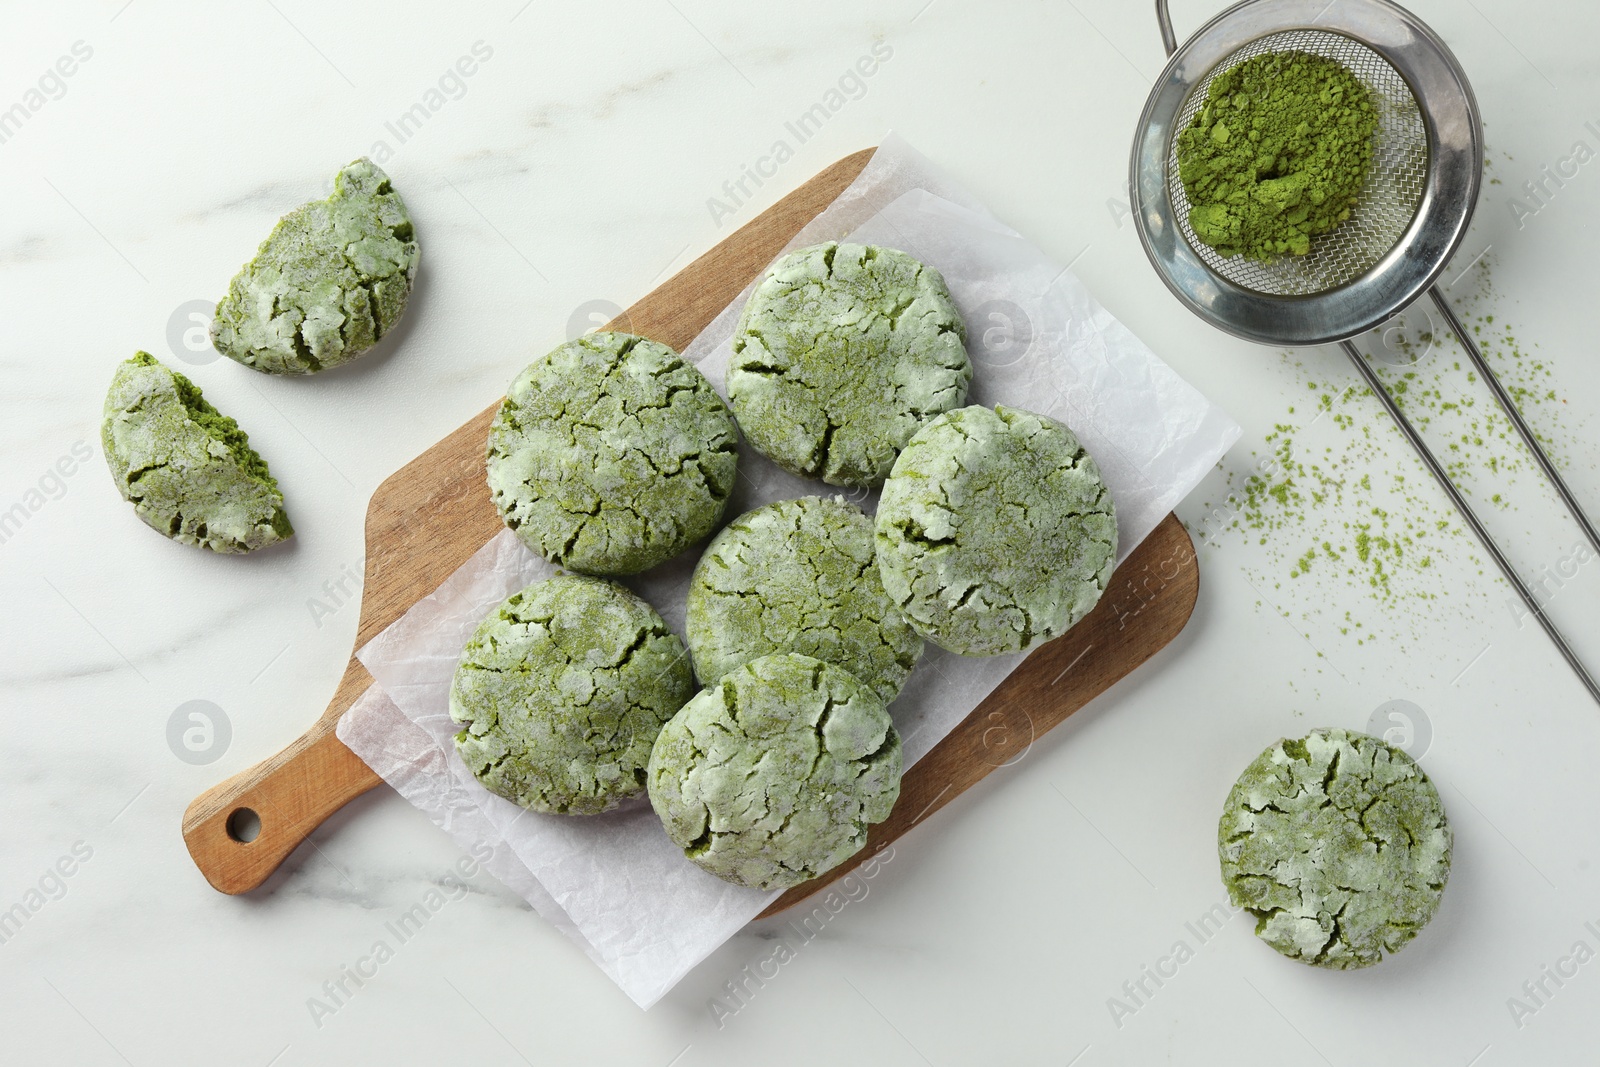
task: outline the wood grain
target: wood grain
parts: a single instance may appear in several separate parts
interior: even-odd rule
[[[1112,590],[1093,614],[1067,635],[1039,650],[946,739],[908,773],[892,819],[875,828],[858,862],[918,823],[996,768],[1010,762],[1039,736],[1143,662],[1173,638],[1192,612],[1199,581],[1193,547],[1181,525],[1171,515],[1114,576]],[[308,732],[281,752],[215,786],[192,802],[183,818],[183,835],[191,856],[211,886],[236,895],[256,888],[334,811],[382,780],[334,736],[338,719],[373,681],[353,654],[329,706]],[[356,649],[374,637],[440,584],[503,527],[485,489],[484,444],[498,401],[386,479],[374,493],[367,512],[365,577]],[[618,316],[608,327],[637,333],[681,350],[773,260],[792,237],[855,179],[874,153],[870,148],[845,158],[817,175]],[[766,914],[785,908],[853,869],[854,862],[785,895]],[[229,823],[245,808],[260,818],[260,833],[248,842],[238,840]]]

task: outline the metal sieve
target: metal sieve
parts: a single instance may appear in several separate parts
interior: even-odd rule
[[[1280,256],[1266,262],[1243,256],[1225,257],[1198,240],[1188,224],[1189,202],[1180,177],[1174,135],[1167,165],[1168,191],[1179,230],[1191,249],[1214,272],[1242,288],[1274,296],[1308,295],[1339,287],[1363,275],[1398,244],[1415,217],[1426,185],[1428,153],[1426,132],[1416,100],[1402,77],[1377,53],[1349,37],[1320,31],[1293,30],[1263,37],[1235,51],[1188,93],[1173,130],[1185,130],[1208,100],[1214,78],[1235,64],[1262,54],[1295,51],[1321,55],[1345,65],[1367,87],[1379,119],[1373,160],[1349,219],[1339,226],[1339,240],[1316,241],[1305,256]]]
[[[1550,460],[1536,437],[1435,284],[1467,231],[1482,183],[1483,157],[1480,116],[1470,85],[1451,51],[1420,19],[1390,0],[1246,0],[1214,17],[1180,48],[1174,36],[1165,0],[1156,0],[1157,19],[1169,60],[1146,102],[1132,152],[1130,183],[1136,224],[1144,249],[1168,288],[1197,315],[1229,333],[1262,344],[1291,347],[1337,342],[1594,699],[1600,702],[1598,685],[1350,338],[1384,323],[1427,293],[1588,539],[1600,552],[1600,534]],[[1379,115],[1372,163],[1350,218],[1313,241],[1308,254],[1262,261],[1222,256],[1196,238],[1187,220],[1190,206],[1177,170],[1176,139],[1203,105],[1214,77],[1254,55],[1293,50],[1313,53],[1339,61],[1367,87]]]

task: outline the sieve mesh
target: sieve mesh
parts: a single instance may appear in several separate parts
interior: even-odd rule
[[[1233,52],[1192,89],[1180,111],[1168,157],[1167,182],[1175,217],[1187,242],[1212,271],[1238,286],[1273,296],[1311,295],[1335,288],[1360,277],[1397,244],[1414,217],[1423,197],[1428,165],[1427,136],[1417,102],[1405,80],[1381,55],[1354,39],[1330,31],[1297,29],[1262,37]],[[1190,205],[1180,177],[1176,151],[1177,134],[1188,128],[1206,100],[1212,81],[1221,73],[1257,55],[1293,50],[1303,51],[1333,59],[1351,71],[1369,91],[1379,118],[1371,167],[1349,218],[1332,231],[1312,239],[1310,251],[1304,256],[1282,255],[1264,263],[1241,255],[1224,257],[1196,237],[1189,224]]]

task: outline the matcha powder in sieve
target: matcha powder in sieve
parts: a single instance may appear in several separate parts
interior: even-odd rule
[[[1204,105],[1176,142],[1180,174],[1190,205],[1189,224],[1198,238],[1225,256],[1244,255],[1261,261],[1283,254],[1305,255],[1313,236],[1326,233],[1348,218],[1371,163],[1378,118],[1368,90],[1350,70],[1333,59],[1299,51],[1260,54],[1229,68],[1212,81]]]

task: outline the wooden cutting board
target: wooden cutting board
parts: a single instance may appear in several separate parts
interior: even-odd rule
[[[999,767],[1015,763],[1048,730],[1144,662],[1176,636],[1193,612],[1199,581],[1194,545],[1177,519],[1170,514],[1118,571],[1099,607],[1077,627],[1037,651],[905,777],[892,818],[875,827],[857,859],[785,894],[765,914],[782,910],[833,881]],[[374,680],[353,655],[327,709],[309,731],[284,750],[202,794],[186,810],[182,830],[190,854],[210,885],[232,895],[255,889],[332,813],[382,780],[335,737],[335,724]],[[360,648],[432,591],[503,528],[485,487],[485,441],[498,401],[379,485],[367,512],[365,577],[356,648]],[[851,155],[823,171],[635,304],[609,325],[683,349],[779,254],[785,244],[856,178],[874,153],[869,149]],[[245,828],[259,819],[259,830],[251,840]]]

